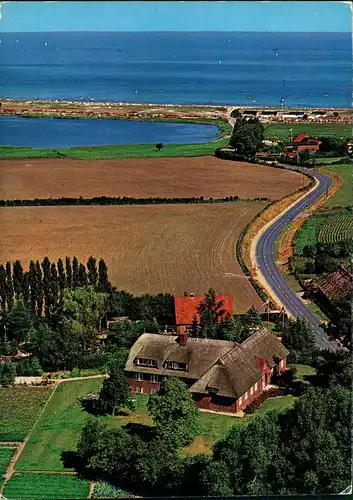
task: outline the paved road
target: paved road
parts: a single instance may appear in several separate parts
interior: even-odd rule
[[[332,183],[330,179],[323,174],[302,168],[303,172],[308,172],[320,182],[315,190],[308,194],[293,207],[289,210],[264,232],[259,239],[256,248],[256,258],[257,264],[263,276],[270,287],[280,300],[286,311],[295,317],[301,317],[307,320],[314,329],[319,347],[324,349],[337,350],[337,343],[329,341],[327,336],[323,329],[319,326],[321,322],[311,311],[289,286],[281,274],[275,263],[275,242],[280,234],[292,221],[318,198],[325,193]],[[296,170],[294,166],[289,169]]]

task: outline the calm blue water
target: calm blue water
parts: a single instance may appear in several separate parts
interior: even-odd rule
[[[159,142],[172,144],[199,143],[210,141],[218,137],[218,127],[211,125],[180,123],[143,122],[123,120],[73,119],[33,118],[9,117],[2,116],[0,120],[0,144],[16,146],[30,146],[34,148],[64,148],[74,146],[82,146],[116,144],[136,144],[141,143],[146,144],[150,143],[155,144]]]
[[[345,33],[157,33],[82,33],[14,33],[1,35],[1,46],[0,96],[10,98],[116,101],[148,103],[197,104],[237,104],[278,105],[281,98],[285,97],[287,106],[351,107],[352,103],[352,51],[351,34]]]

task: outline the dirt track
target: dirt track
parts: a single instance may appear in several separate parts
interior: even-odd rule
[[[113,196],[146,197],[199,197],[220,197],[234,195],[244,198],[264,197],[275,200],[299,188],[303,178],[297,173],[260,165],[221,160],[213,157],[199,157],[193,158],[130,159],[118,160],[103,160],[89,161],[66,159],[0,159],[0,199],[28,199],[39,198]]]
[[[42,259],[46,255],[51,259],[76,255],[80,261],[85,262],[91,254],[98,258],[103,257],[107,264],[111,281],[116,287],[136,294],[166,292],[179,295],[186,291],[203,295],[211,285],[220,293],[233,295],[235,312],[243,312],[252,305],[259,306],[261,301],[243,273],[236,259],[235,247],[238,235],[247,223],[265,204],[257,202],[237,202],[224,204],[190,205],[59,207],[24,207],[0,209],[0,221],[3,236],[0,248],[0,262],[19,259],[25,265],[31,259]]]

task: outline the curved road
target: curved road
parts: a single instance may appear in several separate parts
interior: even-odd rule
[[[275,263],[275,241],[283,230],[300,214],[321,196],[325,194],[332,183],[326,175],[306,169],[301,169],[302,172],[310,173],[318,182],[317,187],[298,202],[266,229],[260,237],[256,245],[256,263],[264,279],[284,307],[286,312],[295,317],[300,317],[306,319],[315,331],[317,343],[323,349],[338,350],[337,344],[328,340],[326,333],[320,326],[321,322],[311,311],[289,286],[281,274]],[[294,167],[286,167],[292,170],[299,170]]]

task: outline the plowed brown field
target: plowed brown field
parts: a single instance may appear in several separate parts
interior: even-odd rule
[[[260,165],[222,160],[214,157],[192,158],[130,159],[120,160],[103,160],[89,161],[66,159],[0,159],[0,199],[29,199],[38,198],[116,196],[141,197],[200,197],[223,197],[232,195],[247,198],[265,197],[274,201],[299,188],[303,181],[302,176],[297,173]],[[309,180],[305,176],[305,184]]]
[[[202,295],[211,285],[219,293],[233,295],[234,311],[243,312],[253,305],[259,308],[261,301],[241,270],[236,258],[236,242],[239,234],[247,222],[266,205],[260,202],[238,202],[224,204],[188,205],[45,207],[0,208],[0,223],[2,230],[0,250],[0,262],[21,260],[24,265],[32,259],[42,259],[46,255],[52,260],[74,254],[84,263],[91,254],[98,258],[103,257],[107,264],[111,281],[117,288],[127,290],[135,294],[166,292],[179,295],[186,291]]]

